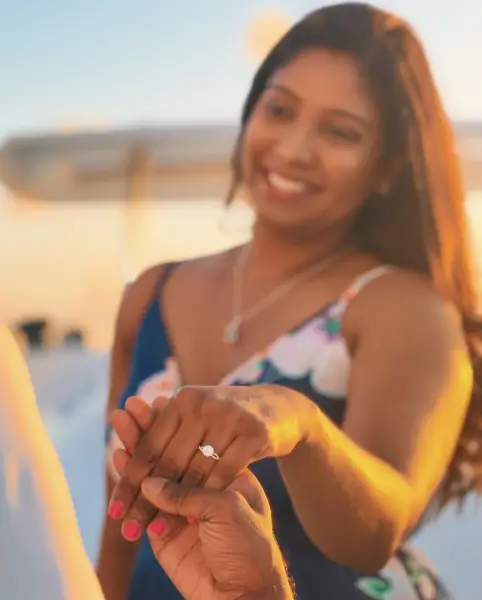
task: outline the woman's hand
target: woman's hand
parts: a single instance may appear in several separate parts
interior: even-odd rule
[[[122,468],[122,476],[112,495],[109,511],[111,518],[124,519],[123,531],[125,538],[135,541],[153,518],[155,511],[140,491],[142,480],[151,475],[181,482],[189,488],[203,486],[215,489],[224,489],[251,463],[267,457],[281,457],[290,454],[297,445],[307,437],[315,406],[306,397],[279,386],[261,385],[246,387],[237,386],[215,387],[185,387],[161,410],[157,410],[151,425],[135,445],[131,438],[127,446],[132,456]],[[126,434],[122,427],[116,427],[116,421],[125,422],[120,413],[113,422],[119,436],[125,443]],[[129,406],[139,412],[141,400],[130,399]],[[198,448],[209,445],[214,452],[214,456],[206,455]]]
[[[147,500],[164,513],[183,517],[183,526],[172,528],[173,519],[156,518],[147,531],[153,551],[158,561],[183,596],[195,600],[232,600],[246,597],[272,600],[292,598],[280,553],[273,535],[269,505],[263,490],[254,476],[247,472],[237,478],[226,491],[191,489],[176,483],[160,479],[148,479],[143,482],[142,490]]]

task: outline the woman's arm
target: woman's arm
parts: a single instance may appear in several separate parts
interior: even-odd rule
[[[107,412],[106,417],[109,423],[113,411],[117,408],[120,399],[127,385],[131,368],[131,358],[135,336],[140,322],[148,303],[152,298],[161,274],[162,266],[156,266],[142,273],[135,282],[130,285],[125,292],[119,308],[116,323],[113,347],[111,353],[110,379]],[[129,543],[122,537],[118,523],[106,517],[103,527],[99,555],[97,563],[97,572],[106,600],[125,600],[131,581],[134,561],[137,551],[138,545]],[[111,470],[106,462],[106,498],[108,503],[116,483],[113,478]]]
[[[84,550],[68,488],[60,463],[42,422],[36,403],[28,371],[10,332],[0,327],[0,544],[1,548],[0,583],[3,598],[33,598],[55,600],[99,600],[103,597],[94,572]]]
[[[375,571],[381,568],[420,516],[444,475],[454,450],[464,419],[472,387],[472,373],[458,317],[453,310],[422,281],[409,274],[392,274],[372,284],[351,305],[343,324],[353,355],[347,411],[341,431],[319,410],[312,420],[309,435],[290,456],[279,460],[279,466],[297,514],[307,534],[320,549],[335,561],[367,571]]]

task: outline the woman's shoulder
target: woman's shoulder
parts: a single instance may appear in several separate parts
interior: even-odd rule
[[[423,309],[433,309],[437,307],[453,312],[454,308],[450,301],[437,291],[433,283],[428,276],[406,269],[382,266],[373,270],[379,271],[380,275],[370,280],[357,300],[360,309],[369,306],[385,307],[389,310],[390,306],[416,306]]]
[[[219,252],[167,263],[160,263],[152,266],[143,271],[130,285],[126,286],[126,294],[139,300],[146,296],[150,297],[169,270],[169,280],[176,278],[187,283],[194,283],[200,280],[204,281],[207,277],[217,275],[226,265],[231,264],[233,256],[238,248],[231,248]]]
[[[219,279],[220,274],[226,271],[226,266],[232,262],[233,248],[219,253],[168,263],[161,263],[151,266],[143,271],[131,282],[125,286],[118,311],[116,326],[117,332],[124,331],[129,338],[133,336],[151,302],[157,301],[164,286],[177,297],[193,289],[199,290],[213,282]]]
[[[416,329],[421,330],[426,329],[435,334],[434,343],[438,334],[443,335],[451,334],[457,338],[461,337],[462,332],[461,317],[460,313],[453,303],[436,290],[434,285],[428,277],[406,269],[393,268],[389,269],[380,276],[371,280],[348,306],[344,320],[344,327],[348,331],[359,333],[374,327],[380,328],[395,322],[400,326],[406,326],[406,338],[410,339],[410,330]]]
[[[169,278],[169,286],[175,289],[175,293],[182,293],[193,289],[200,290],[217,283],[227,275],[232,273],[232,267],[238,248],[231,248],[227,250],[190,259],[178,263]]]

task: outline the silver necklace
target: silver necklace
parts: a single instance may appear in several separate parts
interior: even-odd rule
[[[240,334],[241,326],[269,307],[288,293],[295,287],[301,283],[309,279],[315,274],[321,272],[331,266],[346,254],[350,248],[346,248],[329,256],[321,261],[309,266],[278,285],[272,291],[259,301],[247,309],[243,311],[242,307],[243,277],[244,269],[249,252],[249,246],[246,246],[241,252],[235,265],[233,271],[233,316],[223,330],[223,340],[226,345],[236,345],[240,340]]]

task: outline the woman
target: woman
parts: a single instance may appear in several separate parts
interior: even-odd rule
[[[116,430],[131,456],[111,498],[99,564],[99,576],[108,600],[153,600],[161,590],[166,598],[178,598],[140,534],[156,514],[139,492],[142,480],[152,472],[194,486],[223,487],[248,464],[261,481],[272,505],[276,535],[301,600],[318,598],[449,599],[450,594],[432,571],[403,543],[426,518],[429,506],[461,498],[480,485],[481,394],[472,377],[480,377],[480,323],[475,319],[476,299],[471,271],[463,190],[452,132],[419,41],[402,20],[363,4],[340,4],[315,11],[292,28],[270,53],[255,76],[243,110],[240,135],[234,158],[234,191],[243,190],[257,215],[250,245],[177,265],[157,266],[140,276],[121,303],[112,360],[111,411],[118,404],[129,411],[115,414]],[[133,393],[150,402],[159,395],[167,398],[182,385],[174,400],[160,405],[151,425],[144,428],[139,400],[125,401]],[[138,426],[146,431],[138,445],[128,444]]]

